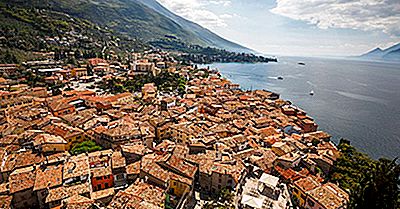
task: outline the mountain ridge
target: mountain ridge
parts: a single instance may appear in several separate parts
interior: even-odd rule
[[[185,45],[198,45],[204,47],[213,47],[236,52],[249,52],[253,53],[254,51],[235,43],[228,41],[221,37],[197,24],[183,18],[173,13],[154,0],[30,0],[12,0],[14,1],[1,0],[1,1],[14,6],[22,6],[26,8],[33,8],[51,10],[63,13],[90,21],[100,26],[132,37],[147,42],[158,41],[172,37],[176,37],[179,42],[185,43]]]
[[[136,0],[138,1],[171,19],[177,23],[184,28],[191,31],[201,38],[205,42],[210,45],[217,48],[223,48],[230,51],[237,52],[241,52],[254,53],[255,51],[246,47],[240,45],[219,36],[210,30],[203,27],[198,24],[188,20],[172,12],[159,3],[158,1],[154,0]]]
[[[366,53],[359,56],[359,58],[364,59],[372,59],[385,60],[396,61],[400,61],[400,43],[399,43],[384,49],[382,49],[378,47],[374,49],[369,51]]]

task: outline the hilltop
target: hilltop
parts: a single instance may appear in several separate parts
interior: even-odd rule
[[[189,31],[194,34],[195,37],[197,37],[204,43],[208,46],[227,50],[233,52],[239,52],[254,53],[254,51],[252,50],[232,42],[225,39],[217,35],[211,31],[193,22],[189,21],[184,18],[173,13],[167,9],[155,0],[136,0],[138,1],[154,10],[177,23],[179,25],[184,29]]]

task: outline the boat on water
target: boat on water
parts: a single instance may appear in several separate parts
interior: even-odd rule
[[[312,97],[314,95],[314,91],[312,89],[311,92],[309,93]]]
[[[307,65],[303,62],[298,62],[298,65]]]
[[[283,80],[283,77],[280,76],[276,78],[279,80]]]

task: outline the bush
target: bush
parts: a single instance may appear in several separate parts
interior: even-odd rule
[[[93,152],[102,150],[103,148],[95,143],[94,141],[85,141],[74,145],[70,152],[75,155],[88,152]]]

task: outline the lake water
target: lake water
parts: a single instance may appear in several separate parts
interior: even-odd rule
[[[242,89],[266,89],[280,94],[282,98],[293,102],[293,104],[301,108],[314,118],[319,125],[319,129],[328,132],[333,136],[332,140],[337,143],[341,137],[349,139],[354,146],[367,153],[374,158],[385,157],[393,158],[400,156],[400,64],[377,62],[313,58],[280,58],[279,63],[250,64],[239,64],[235,63],[221,64],[217,63],[208,66],[219,69],[223,76],[241,85]],[[315,96],[309,96],[311,91],[315,92]],[[304,61],[304,66],[297,64]],[[284,80],[277,80],[280,75]]]

